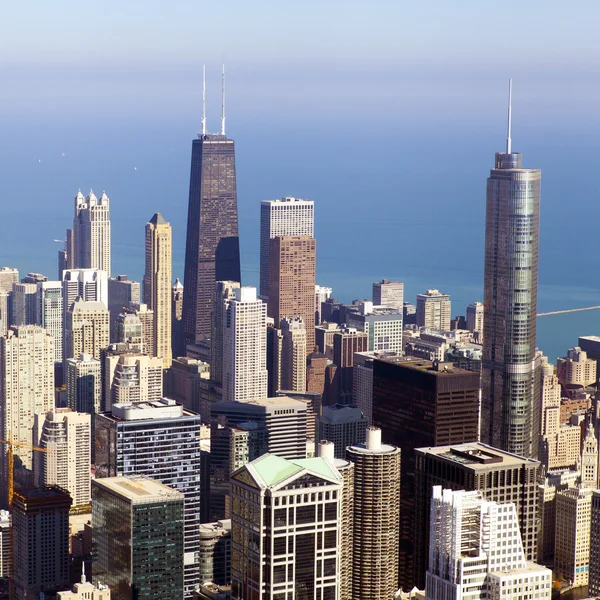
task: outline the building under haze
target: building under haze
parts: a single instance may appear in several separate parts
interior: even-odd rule
[[[441,293],[436,289],[428,289],[425,294],[417,294],[416,324],[420,327],[424,327],[429,329],[449,331],[451,318],[451,303],[449,295]]]
[[[539,432],[539,417],[538,386],[535,357],[536,353],[536,330],[541,170],[522,168],[522,155],[512,151],[510,102],[509,98],[509,120],[506,152],[496,153],[494,167],[487,182],[484,278],[484,308],[485,312],[482,384],[481,441],[520,455],[536,457]]]

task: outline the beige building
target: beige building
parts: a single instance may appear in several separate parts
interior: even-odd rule
[[[58,592],[57,600],[111,600],[111,593],[108,587],[100,583],[94,586],[91,582],[87,582],[85,571],[85,562],[82,562],[82,571],[81,582],[74,584],[74,585],[71,591]]]
[[[354,530],[352,584],[352,598],[359,598],[363,600],[380,600],[393,597],[397,589],[398,575],[400,526],[400,448],[381,443],[381,430],[374,427],[368,427],[366,437],[366,443],[352,446],[347,449],[346,458],[354,464]]]
[[[301,317],[283,318],[280,323],[280,329],[275,330],[273,340],[273,364],[270,366],[274,392],[282,391],[306,392],[306,331]]]
[[[14,284],[19,282],[19,274],[17,268],[2,267],[0,270],[0,291],[11,292]]]
[[[559,378],[565,385],[585,387],[595,385],[597,380],[597,361],[587,357],[587,353],[577,346],[568,350],[567,358],[559,358],[557,361],[557,370]]]
[[[153,355],[161,359],[165,369],[170,367],[172,360],[171,338],[172,318],[171,314],[172,272],[172,232],[170,224],[166,222],[160,213],[156,213],[146,225],[145,272],[143,283],[143,290],[144,300],[154,313],[154,340]]]
[[[556,497],[556,517],[554,569],[555,577],[562,578],[575,587],[588,585],[590,549],[591,512],[593,489],[573,488],[559,492]]]
[[[484,315],[484,304],[481,302],[475,302],[467,306],[466,313],[467,329],[473,333],[475,339],[478,343],[482,343],[483,339]]]
[[[68,408],[57,408],[47,413],[35,415],[34,440],[37,446],[46,449],[46,453],[36,452],[34,456],[34,473],[38,487],[57,485],[70,493],[74,507],[89,506],[91,499],[91,414],[75,412]]]
[[[416,321],[418,326],[436,330],[440,330],[449,331],[451,318],[451,303],[450,296],[445,294],[440,293],[437,289],[429,289],[426,293],[417,295],[417,306]]]
[[[404,294],[404,286],[403,282],[395,281],[390,281],[383,279],[379,282],[374,282],[372,286],[372,301],[374,305],[403,310]]]
[[[63,355],[65,361],[70,358],[77,357],[83,354],[88,354],[99,360],[100,356],[100,351],[109,345],[109,313],[104,302],[88,302],[77,298],[67,312],[65,326],[65,345]]]
[[[598,461],[599,457],[598,448],[598,442],[591,421],[587,423],[586,435],[583,441],[580,464],[581,476],[581,488],[598,489]]]
[[[314,238],[307,236],[292,236],[288,237],[276,237],[270,240],[269,255],[269,272],[268,315],[274,319],[275,323],[280,323],[282,318],[300,316],[305,324],[307,353],[313,352],[315,341],[314,325],[315,317],[316,242]]]
[[[155,341],[155,324],[154,311],[148,307],[148,305],[144,303],[131,303],[129,309],[125,312],[136,316],[141,326],[141,344],[140,351],[149,355],[154,355]]]
[[[11,327],[6,336],[0,338],[0,438],[21,445],[13,448],[15,467],[15,483],[32,484],[33,452],[30,447],[33,443],[33,429],[36,414],[45,414],[54,408],[54,339],[41,327],[30,325],[18,327]],[[0,444],[0,486],[2,500],[6,501],[8,479],[7,464],[7,448],[5,444]]]
[[[215,291],[213,303],[213,309],[211,317],[210,359],[211,379],[218,385],[222,384],[223,380],[223,363],[225,320],[227,313],[227,302],[231,299],[235,298],[236,290],[242,286],[239,282],[229,281],[217,281],[215,284]]]

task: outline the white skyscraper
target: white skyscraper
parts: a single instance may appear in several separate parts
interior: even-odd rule
[[[517,600],[524,597],[533,600],[551,600],[552,571],[525,559],[516,509],[513,503],[500,504],[485,500],[479,491],[462,491],[442,490],[442,486],[434,486],[431,504],[429,566],[426,577],[426,600]]]
[[[81,297],[82,300],[87,301],[103,302],[108,309],[108,278],[106,272],[96,269],[88,268],[82,269],[70,269],[65,271],[63,275],[63,292],[64,312],[66,312],[77,297]]]
[[[73,267],[78,268],[90,268],[104,270],[110,277],[110,201],[104,192],[98,200],[91,189],[89,194],[85,199],[80,190],[75,198],[73,229],[74,257]]]
[[[314,202],[290,197],[284,197],[280,200],[268,200],[262,201],[261,206],[260,265],[260,285],[259,290],[261,298],[267,299],[269,282],[269,246],[271,238],[286,236],[305,236],[314,237]]]
[[[74,412],[68,408],[57,408],[45,414],[35,414],[34,439],[36,445],[47,450],[46,454],[38,451],[34,456],[36,484],[41,487],[57,485],[69,492],[73,501],[73,506],[82,506],[89,505],[91,498],[91,477],[90,473],[91,459],[91,414]]]
[[[63,358],[63,311],[62,282],[58,281],[37,282],[36,315],[36,323],[45,329],[53,337],[55,344],[55,362],[61,362]]]
[[[321,304],[331,297],[333,292],[332,288],[330,287],[321,286],[317,284],[315,287],[315,325],[319,325],[321,322]]]
[[[223,401],[246,401],[267,398],[266,337],[266,304],[256,297],[256,287],[243,287],[235,290],[235,297],[226,300],[226,316],[224,320],[223,347]]]

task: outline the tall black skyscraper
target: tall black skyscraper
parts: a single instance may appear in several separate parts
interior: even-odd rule
[[[495,164],[487,183],[484,285],[484,333],[481,418],[481,441],[506,451],[528,457],[536,457],[539,431],[539,370],[536,366],[536,326],[541,172],[537,169],[523,169],[521,153],[511,152],[511,104],[509,91],[509,115],[506,153],[496,153]]]
[[[214,282],[223,280],[240,281],[240,267],[234,141],[227,138],[225,134],[224,95],[224,83],[220,134],[206,134],[205,99],[205,86],[203,82],[203,104],[202,131],[193,142],[191,164],[186,245],[183,310],[185,344],[210,338],[212,308],[214,292]]]

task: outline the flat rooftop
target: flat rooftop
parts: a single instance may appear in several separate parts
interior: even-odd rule
[[[211,406],[217,407],[243,410],[243,407],[247,405],[256,406],[260,406],[276,408],[292,407],[297,408],[306,408],[306,403],[284,396],[252,400],[241,402],[231,402],[229,401],[216,403]]]
[[[173,399],[163,398],[157,401],[134,403],[116,403],[112,405],[112,411],[101,413],[102,416],[112,421],[119,422],[145,420],[154,420],[178,418],[186,416],[197,416],[197,414],[187,409]]]
[[[118,495],[131,501],[138,501],[162,499],[166,497],[178,499],[183,499],[184,497],[182,493],[153,479],[145,478],[119,476],[117,477],[102,478],[94,480],[94,485],[102,487]]]
[[[384,356],[376,359],[385,362],[395,364],[417,371],[426,371],[438,377],[443,377],[451,375],[463,374],[470,375],[477,375],[474,371],[454,366],[451,362],[441,362],[437,363],[416,357]],[[436,346],[437,344],[416,338],[416,342],[420,344],[426,345],[430,344]]]

